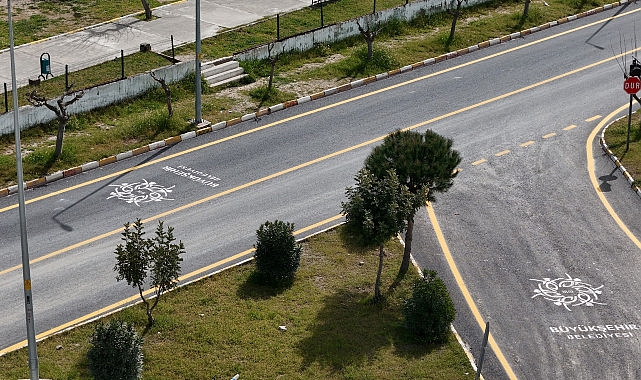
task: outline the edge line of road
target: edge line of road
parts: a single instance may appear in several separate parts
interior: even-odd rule
[[[182,141],[204,134],[235,125],[244,121],[253,120],[265,115],[313,100],[319,99],[333,94],[362,86],[382,79],[446,60],[487,47],[501,43],[558,25],[586,16],[610,9],[615,5],[629,4],[631,0],[622,1],[588,11],[575,16],[571,16],[520,32],[483,42],[468,48],[448,53],[391,71],[351,82],[347,84],[266,108],[250,114],[193,131],[152,143],[142,147],[65,170],[60,171],[47,176],[24,182],[22,186],[26,189],[32,189],[62,179],[154,150],[174,145]],[[314,110],[297,115],[217,141],[192,148],[182,154],[196,150],[280,124],[289,121],[393,89],[481,62],[596,25],[641,11],[641,9],[636,9],[599,20],[537,40],[442,70],[351,98],[324,106]],[[16,194],[19,184],[6,188],[0,189],[0,197]],[[102,177],[95,180],[79,184],[70,188],[59,191],[61,193],[109,178]],[[152,161],[143,165],[130,168],[118,173],[125,173],[159,161]],[[50,197],[52,194],[28,200],[27,204]],[[17,203],[11,206],[0,209],[0,213],[17,207]]]
[[[40,333],[36,337],[38,342],[49,337],[114,313],[126,307],[140,303],[140,295],[136,294],[65,323]],[[252,254],[256,249],[251,248],[234,255],[223,259],[202,268],[197,269],[189,273],[180,276],[178,280],[180,282],[190,279],[189,281],[180,284],[178,287],[182,287],[216,274],[222,271],[244,263],[252,258],[249,258],[238,263],[208,274],[202,275],[202,273],[224,265],[248,255]],[[304,227],[293,232],[294,235],[300,235],[319,227],[324,226],[329,224],[330,226],[318,232],[321,233],[340,224],[335,222],[343,218],[343,214],[339,214],[308,226]],[[8,347],[0,349],[0,357],[8,353],[25,347],[28,341],[24,340]],[[153,289],[148,289],[143,291],[143,295],[148,296],[154,293]],[[317,233],[307,235],[297,241],[304,241]]]
[[[474,317],[482,331],[485,329],[485,322],[468,289],[459,271],[450,251],[443,233],[436,217],[432,204],[429,202],[425,204],[429,218],[448,265],[463,296]],[[494,338],[491,332],[488,337],[488,342],[505,371],[510,380],[517,380],[517,378]]]
[[[271,127],[275,125],[326,109],[393,88],[401,86],[412,81],[399,84],[335,103],[259,127],[201,145],[113,173],[29,200],[27,204],[44,199],[95,183],[149,166],[189,153]],[[201,204],[267,181],[357,149],[373,144],[384,139],[388,135],[383,135],[369,140],[291,167],[280,171],[189,203],[163,212],[142,220],[144,224]],[[458,109],[409,126],[401,129],[405,131],[416,129],[464,112],[492,103],[563,78],[616,59],[625,54],[640,51],[641,47],[628,52],[619,54],[526,86]],[[118,233],[122,231],[122,227],[60,249],[31,260],[30,263],[36,263],[52,257]],[[0,276],[18,269],[23,266],[20,264],[0,271]],[[0,208],[0,213],[18,207],[16,205]],[[417,77],[414,81],[421,79]]]
[[[593,144],[597,134],[601,130],[619,114],[624,110],[630,106],[625,104],[612,112],[600,121],[590,134],[586,143],[587,168],[591,183],[597,195],[607,211],[618,226],[631,241],[641,250],[641,241],[637,238],[616,213],[601,190],[598,183],[595,172],[595,163],[593,155]]]

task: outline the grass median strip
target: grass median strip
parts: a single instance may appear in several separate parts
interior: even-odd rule
[[[383,305],[370,304],[378,257],[377,250],[357,250],[346,243],[339,228],[315,236],[304,242],[301,264],[293,285],[285,289],[266,288],[251,281],[252,263],[244,264],[170,293],[159,303],[155,325],[144,337],[145,366],[143,372],[144,379],[195,378],[230,378],[238,372],[242,378],[311,378],[316,379],[357,378],[415,378],[466,379],[474,373],[466,356],[453,335],[445,345],[424,346],[415,344],[404,328],[400,309],[404,301],[411,293],[411,284],[417,273],[412,272],[392,290],[386,290],[394,282],[404,249],[398,242],[388,243],[383,276],[387,297]],[[86,354],[94,324],[90,324],[62,333],[39,343],[40,369],[41,378],[90,379],[87,367]],[[8,379],[25,377],[29,373],[26,364],[27,351],[23,349],[0,357],[0,373]],[[109,316],[133,323],[142,330],[146,322],[145,312],[138,305]],[[287,331],[279,331],[278,326],[286,326]]]

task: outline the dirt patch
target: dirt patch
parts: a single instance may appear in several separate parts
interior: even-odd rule
[[[247,93],[249,90],[261,87],[267,85],[267,78],[261,78],[253,83],[242,86],[226,88],[218,92],[218,96],[221,96],[229,98],[233,100],[233,106],[226,111],[221,111],[221,113],[227,112],[230,113],[244,113],[248,110],[254,110],[258,107],[258,103],[254,100]]]

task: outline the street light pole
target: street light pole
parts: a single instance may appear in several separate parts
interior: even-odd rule
[[[19,202],[19,213],[21,237],[23,280],[25,307],[29,361],[30,377],[31,380],[39,380],[39,374],[38,361],[33,314],[33,305],[27,237],[24,186],[20,137],[20,128],[18,118],[18,105],[14,50],[14,41],[12,21],[11,0],[7,0],[9,33],[10,47],[10,56],[12,84],[13,110],[16,162]]]
[[[194,124],[198,125],[198,124],[202,123],[202,103],[201,96],[202,98],[201,77],[201,63],[200,59],[201,54],[201,50],[200,9],[200,0],[196,0],[196,48],[195,71],[195,117]]]

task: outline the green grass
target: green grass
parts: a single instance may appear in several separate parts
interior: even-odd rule
[[[605,141],[612,152],[616,155],[635,181],[637,186],[640,186],[641,174],[641,124],[640,113],[636,112],[633,115],[630,131],[630,137],[629,148],[626,152],[626,144],[628,132],[628,118],[624,117],[608,127],[605,134]]]
[[[387,289],[394,281],[403,253],[402,246],[396,242],[388,243],[383,278],[385,301],[382,305],[371,305],[378,258],[377,250],[362,251],[350,249],[344,242],[340,229],[316,236],[305,243],[300,266],[293,284],[290,288],[274,289],[252,283],[253,262],[231,269],[173,292],[160,301],[154,326],[144,337],[144,379],[181,379],[231,378],[236,372],[246,379],[271,379],[276,378],[299,379],[472,379],[473,372],[465,353],[452,335],[445,345],[422,345],[414,343],[403,326],[401,305],[411,294],[411,284],[418,274],[412,271],[393,290]],[[56,379],[89,379],[86,354],[90,346],[88,338],[94,327],[93,323],[39,342],[40,377]],[[0,357],[0,379],[15,379],[28,376],[27,351],[23,349]],[[146,322],[144,310],[137,306],[122,311],[110,317],[134,323],[141,332]],[[287,331],[278,331],[281,325],[287,326]]]

